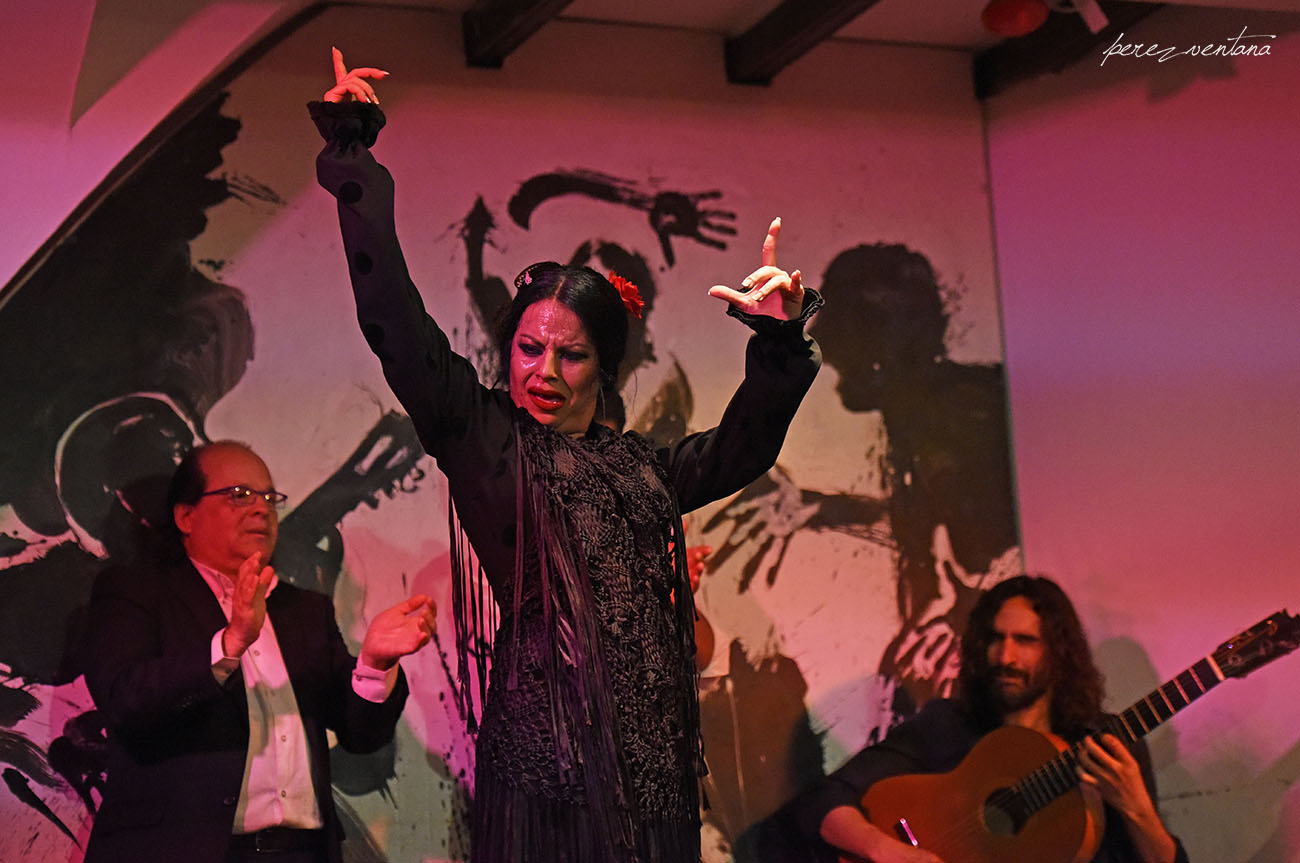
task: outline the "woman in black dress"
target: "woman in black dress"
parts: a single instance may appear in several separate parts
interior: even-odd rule
[[[619,434],[594,421],[603,393],[614,387],[626,340],[629,314],[640,314],[635,288],[586,268],[539,262],[521,272],[496,334],[504,388],[485,387],[427,312],[406,268],[394,226],[392,177],[368,151],[384,121],[368,78],[384,77],[377,69],[347,70],[335,51],[337,86],[309,108],[326,144],[316,163],[321,185],[336,197],[359,322],[389,384],[415,424],[424,447],[445,474],[458,521],[479,565],[471,568],[460,542],[454,594],[463,703],[477,735],[470,859],[484,863],[677,863],[700,860],[699,777],[703,771],[694,662],[693,605],[685,561],[681,514],[739,490],[774,464],[788,426],[819,365],[819,353],[802,328],[821,300],[799,277],[775,266],[780,220],[774,220],[763,245],[761,265],[737,290],[717,285],[708,291],[751,329],[744,379],[717,427],[661,449],[634,433]],[[491,642],[490,672],[479,664],[481,721],[474,720],[470,666]],[[500,622],[486,611],[482,579],[490,585]]]

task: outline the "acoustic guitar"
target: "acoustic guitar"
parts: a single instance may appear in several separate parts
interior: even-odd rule
[[[1082,742],[1061,749],[1045,736],[1025,728],[1006,726],[983,737],[953,771],[943,774],[895,776],[871,785],[861,802],[870,822],[888,833],[934,853],[948,863],[1005,863],[1011,861],[1066,863],[1089,859],[1095,850],[1095,827],[1075,769]],[[1106,723],[1101,730],[1130,745],[1229,677],[1240,677],[1300,646],[1300,617],[1281,610],[1234,637]]]

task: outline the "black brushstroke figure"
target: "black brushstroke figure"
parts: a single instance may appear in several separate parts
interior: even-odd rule
[[[780,220],[771,223],[759,267],[742,282],[743,292],[717,285],[709,290],[755,331],[747,352],[746,377],[717,427],[659,449],[635,433],[618,434],[595,420],[599,400],[617,381],[628,335],[628,316],[642,314],[636,286],[587,268],[544,263],[530,265],[515,279],[515,293],[496,333],[502,388],[485,388],[472,364],[457,354],[425,307],[406,269],[393,222],[393,178],[369,153],[385,120],[368,80],[387,74],[369,67],[349,72],[335,50],[336,86],[310,111],[327,144],[316,162],[321,185],[335,195],[361,329],[392,387],[448,481],[457,517],[482,569],[471,572],[467,555],[453,558],[462,697],[481,699],[470,857],[477,863],[629,861],[635,863],[699,860],[700,840],[698,781],[702,767],[693,634],[694,609],[687,571],[681,513],[733,492],[772,466],[793,414],[819,367],[817,348],[802,329],[821,298],[775,263]],[[469,651],[495,629],[490,682],[484,666],[470,674]],[[500,625],[482,603],[484,578],[499,599]]]
[[[643,189],[635,182],[599,172],[581,169],[546,173],[525,180],[506,205],[513,222],[529,230],[533,212],[544,201],[567,194],[646,211],[668,268],[675,265],[672,238],[687,239],[723,251],[727,244],[717,236],[734,236],[734,212],[704,205],[721,197],[719,189],[698,193]],[[648,327],[659,289],[645,256],[614,242],[591,240],[580,243],[566,263],[578,267],[598,261],[601,269],[614,271],[638,286],[644,305],[642,317],[630,319],[626,354],[615,385],[620,392],[637,370],[657,359]],[[475,316],[486,333],[491,331],[496,311],[509,302],[511,296],[502,277],[487,274],[483,258],[497,221],[480,196],[460,225],[459,232],[466,248],[467,268],[466,284]],[[674,358],[667,377],[626,426],[661,444],[672,444],[686,434],[693,410],[693,399],[686,375]],[[468,346],[468,354],[482,374],[491,378],[496,372],[490,344]]]

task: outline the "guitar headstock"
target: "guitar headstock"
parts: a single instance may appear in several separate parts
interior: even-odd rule
[[[1227,677],[1242,677],[1261,666],[1300,647],[1300,615],[1290,615],[1284,609],[1273,614],[1219,646],[1212,655],[1215,661]]]

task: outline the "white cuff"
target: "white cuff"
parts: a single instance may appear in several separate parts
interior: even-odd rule
[[[388,671],[377,669],[362,663],[358,660],[352,674],[352,686],[355,693],[363,699],[376,703],[385,701],[395,688],[399,666],[396,662]]]
[[[224,652],[223,637],[227,629],[223,627],[214,634],[211,643],[210,651],[212,672],[218,683],[224,684],[229,677],[239,666],[239,659],[226,656]]]

